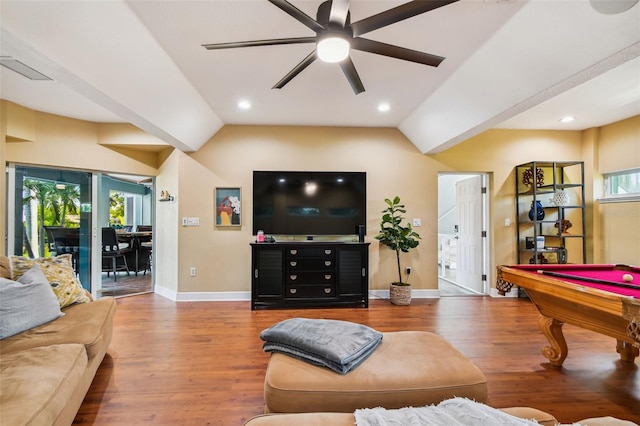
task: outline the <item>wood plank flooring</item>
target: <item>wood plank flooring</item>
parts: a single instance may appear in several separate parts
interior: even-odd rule
[[[263,410],[263,379],[269,356],[261,350],[260,331],[279,321],[293,317],[341,319],[365,324],[381,331],[420,330],[435,332],[445,338],[477,364],[488,378],[489,404],[495,407],[532,406],[551,413],[564,423],[588,417],[611,415],[640,423],[640,361],[625,364],[619,360],[613,339],[567,325],[564,329],[570,352],[562,368],[553,368],[539,352],[547,342],[537,327],[538,312],[528,299],[477,297],[450,297],[438,299],[414,299],[410,306],[392,306],[385,300],[371,300],[369,309],[358,308],[250,311],[249,302],[191,302],[175,303],[153,293],[119,299],[112,344],[76,417],[74,425],[240,425]]]

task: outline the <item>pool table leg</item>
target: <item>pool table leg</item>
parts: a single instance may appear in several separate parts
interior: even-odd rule
[[[538,320],[539,327],[547,339],[551,346],[547,346],[542,349],[542,353],[550,362],[552,366],[561,367],[568,354],[568,348],[562,332],[562,327],[564,323],[552,318],[545,316],[541,314]]]
[[[629,362],[633,363],[638,356],[640,352],[638,348],[627,342],[619,340],[617,340],[616,350],[620,354],[620,358],[622,361]]]

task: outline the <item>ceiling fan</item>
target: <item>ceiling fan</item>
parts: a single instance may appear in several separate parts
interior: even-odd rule
[[[418,0],[409,2],[353,23],[350,23],[349,0],[328,0],[320,4],[315,20],[285,0],[267,0],[315,32],[317,36],[209,44],[202,45],[209,50],[291,44],[316,43],[316,48],[277,83],[273,86],[279,90],[318,58],[326,62],[335,62],[339,64],[356,95],[365,90],[361,80],[349,55],[349,48],[436,67],[446,58],[443,57],[359,37],[364,34],[412,17],[458,1],[459,0]]]

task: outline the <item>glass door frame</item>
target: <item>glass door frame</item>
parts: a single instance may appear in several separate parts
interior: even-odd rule
[[[10,163],[7,168],[7,255],[22,255],[22,249],[24,245],[24,228],[22,220],[23,209],[17,207],[23,205],[23,181],[25,177],[47,181],[70,183],[79,186],[78,214],[80,219],[79,224],[79,236],[77,258],[77,270],[78,278],[84,288],[91,291],[92,264],[91,260],[95,251],[93,225],[95,221],[92,205],[94,189],[92,172],[82,170],[66,169],[54,167],[27,165],[14,163]],[[36,257],[41,256],[41,252],[32,254]],[[44,229],[44,225],[41,225],[40,230]],[[40,241],[44,242],[44,235]]]

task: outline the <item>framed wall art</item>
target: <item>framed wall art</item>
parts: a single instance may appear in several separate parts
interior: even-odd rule
[[[216,187],[214,199],[215,201],[215,225],[223,227],[228,226],[238,227],[242,225],[241,194],[241,187]]]

